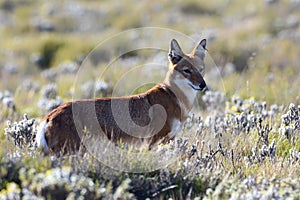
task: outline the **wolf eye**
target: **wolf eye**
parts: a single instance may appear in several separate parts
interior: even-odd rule
[[[189,74],[191,74],[191,71],[188,69],[184,69],[184,71],[183,69],[184,73]]]

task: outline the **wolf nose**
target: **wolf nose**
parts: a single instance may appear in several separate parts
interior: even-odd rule
[[[201,91],[205,92],[207,90],[207,86],[205,82],[204,81],[200,83],[199,87]]]

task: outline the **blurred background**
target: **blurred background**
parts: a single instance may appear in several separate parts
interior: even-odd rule
[[[149,198],[172,199],[239,199],[300,199],[300,86],[300,0],[209,0],[162,1],[136,0],[0,0],[0,199],[39,199],[43,196],[48,199],[143,199]],[[180,133],[170,144],[158,145],[158,150],[137,152],[120,142],[121,155],[110,151],[108,162],[110,167],[89,155],[72,156],[61,159],[50,159],[37,150],[35,140],[36,128],[42,117],[61,104],[73,99],[123,95],[141,92],[163,79],[168,68],[167,54],[171,38],[176,38],[186,54],[203,38],[207,38],[206,71],[205,80],[212,90],[204,95],[198,94],[200,109],[194,109],[201,113],[191,112]],[[150,173],[128,173],[109,168],[126,164],[132,169],[154,170],[161,161],[168,161],[176,157],[176,162]]]
[[[286,105],[290,102],[300,103],[299,90],[300,54],[300,0],[256,0],[250,1],[228,0],[204,1],[180,0],[155,2],[148,0],[143,1],[81,0],[44,1],[28,0],[0,0],[0,90],[2,97],[11,95],[15,100],[18,109],[34,116],[38,114],[36,104],[43,108],[48,107],[45,112],[61,102],[70,100],[72,96],[72,85],[74,77],[82,62],[89,52],[106,39],[123,31],[144,27],[157,27],[179,32],[191,38],[195,42],[202,38],[208,38],[208,54],[218,72],[214,76],[212,72],[208,76],[215,90],[225,90],[226,96],[239,95],[244,98],[254,97],[259,100]],[[168,36],[154,36],[147,38],[126,38],[118,37],[115,42],[101,48],[97,55],[95,66],[107,65],[118,52],[128,48],[137,43],[160,43],[164,49],[168,50],[169,42]],[[82,85],[83,97],[87,98],[91,96],[91,87],[103,96],[110,95],[108,88],[118,78],[118,74],[114,74],[112,80],[101,81],[96,83],[88,82]],[[157,52],[133,51],[120,56],[120,62],[133,63],[138,59],[142,60],[161,59],[156,57]],[[190,41],[179,40],[187,53],[195,44]],[[54,99],[53,105],[42,101],[42,97]],[[167,63],[166,54],[159,54],[164,58],[163,62]]]

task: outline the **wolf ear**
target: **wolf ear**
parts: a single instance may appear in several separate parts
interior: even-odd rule
[[[205,50],[207,50],[206,47],[207,41],[206,39],[202,39],[194,49],[192,52],[192,56],[193,55],[200,57],[202,59],[204,59],[205,55]]]
[[[171,42],[168,57],[169,55],[169,59],[172,64],[176,64],[182,59],[183,53],[178,43],[175,39],[172,39]]]

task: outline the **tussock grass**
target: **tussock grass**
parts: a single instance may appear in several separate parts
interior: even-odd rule
[[[236,0],[230,1],[173,1],[132,3],[132,1],[113,2],[109,1],[64,1],[57,4],[52,2],[14,1],[0,1],[0,8],[6,24],[0,26],[1,45],[0,58],[0,93],[4,94],[7,89],[12,96],[0,96],[0,198],[42,198],[56,199],[62,197],[72,199],[131,199],[160,198],[187,199],[191,198],[208,199],[294,198],[299,199],[299,172],[300,148],[299,125],[295,116],[289,123],[283,121],[291,118],[293,103],[296,107],[300,104],[299,87],[299,15],[296,3],[292,1],[258,1],[244,2]],[[61,65],[67,61],[75,63],[80,67],[83,59],[96,44],[125,29],[149,26],[175,29],[196,39],[208,37],[208,53],[220,70],[220,75],[211,78],[207,83],[213,85],[211,96],[198,95],[200,108],[187,121],[181,134],[170,144],[162,145],[150,151],[146,149],[138,151],[124,145],[120,154],[111,154],[109,163],[117,166],[122,164],[136,173],[113,169],[89,154],[81,154],[54,159],[43,155],[32,146],[28,148],[16,145],[18,126],[26,112],[29,118],[36,118],[35,127],[46,111],[37,104],[42,99],[46,99],[47,106],[51,104],[51,98],[66,101],[84,96],[81,88],[76,86],[89,82],[106,81],[108,90],[96,95],[101,96],[111,95],[113,87],[127,71],[136,65],[141,65],[158,58],[155,51],[132,49],[143,44],[167,44],[158,46],[167,48],[169,41],[159,33],[148,36],[146,40],[135,36],[119,37],[109,46],[102,47],[91,56],[85,74],[73,72],[69,74],[57,73],[51,80],[54,71],[59,72]],[[137,81],[151,75],[159,80],[163,78],[162,72],[154,71],[133,72],[133,78],[126,80],[118,94],[138,93],[146,90],[153,84],[135,85]],[[54,96],[48,99],[43,96],[45,87],[52,83],[58,86]],[[53,29],[40,31],[37,25],[53,25]],[[156,167],[160,162],[175,158],[163,167]],[[39,65],[37,58],[46,60],[45,69]],[[22,133],[32,130],[29,134],[35,134],[35,130],[22,127]],[[17,72],[12,72],[4,66],[14,65]],[[11,123],[10,135],[6,130],[8,119]],[[189,47],[187,41],[180,41],[184,47]],[[102,71],[106,73],[105,80],[100,79]],[[221,95],[214,95],[218,91],[226,92]],[[78,85],[73,84],[76,75]],[[228,66],[233,66],[233,70],[228,70]],[[27,81],[35,83],[30,86]],[[72,12],[71,8],[79,9]]]

